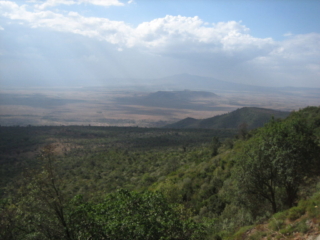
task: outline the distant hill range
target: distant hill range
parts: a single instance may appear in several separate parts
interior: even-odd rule
[[[261,127],[266,123],[271,120],[272,116],[276,119],[281,118],[286,118],[291,112],[286,112],[269,109],[260,108],[252,107],[243,107],[245,108],[238,109],[229,113],[205,119],[201,119],[187,118],[182,120],[175,123],[164,126],[164,128],[173,128],[177,129],[186,128],[205,128],[209,129],[222,128],[238,128],[242,124],[247,124],[247,128],[250,129]]]
[[[161,99],[162,100],[172,100],[176,101],[183,100],[192,100],[202,98],[210,98],[219,97],[215,93],[203,91],[193,91],[186,90],[182,91],[160,91],[153,93],[152,93],[145,97],[146,100],[150,100],[152,101]]]
[[[229,91],[251,91],[258,92],[275,91],[276,88],[256,86],[245,84],[224,81],[213,78],[187,74],[180,74],[161,78],[147,79],[129,79],[131,78],[123,79],[108,79],[107,83],[111,83],[115,86],[129,87],[127,86],[135,87],[138,89],[144,89],[149,91],[158,90],[165,90],[163,91],[173,90],[180,91],[184,89],[187,89],[199,91]]]
[[[158,84],[158,86],[166,86],[167,88],[178,89],[182,87],[186,89],[198,90],[213,91],[251,91],[258,92],[275,91],[275,88],[267,87],[256,86],[245,84],[231,82],[223,81],[210,77],[206,77],[194,75],[186,74],[180,74],[178,75],[170,76],[158,79],[152,82]]]
[[[119,103],[130,105],[137,105],[153,107],[177,108],[180,109],[198,109],[211,110],[213,109],[210,103],[205,104],[201,104],[197,103],[197,100],[216,101],[220,98],[215,93],[203,91],[193,91],[185,90],[183,91],[159,91],[148,94],[143,96],[127,97],[120,97],[115,100]]]
[[[146,91],[160,91],[158,90],[168,91],[172,90],[179,91],[186,89],[197,91],[224,92],[248,92],[281,93],[285,93],[295,91],[306,91],[314,94],[316,98],[319,94],[320,88],[276,87],[269,87],[238,83],[225,81],[213,78],[187,74],[180,74],[161,78],[147,79],[130,79],[132,78],[120,79],[116,78],[112,79],[108,79],[107,83],[111,86],[116,87],[129,87],[134,88],[139,90],[143,89]]]

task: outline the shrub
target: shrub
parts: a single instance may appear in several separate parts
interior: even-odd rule
[[[305,233],[309,230],[309,229],[306,223],[306,221],[301,221],[301,223],[300,221],[296,227],[296,229],[298,232]]]
[[[288,219],[292,221],[293,221],[299,218],[304,214],[306,210],[305,207],[301,206],[296,206],[298,207],[294,207],[289,210]]]
[[[271,230],[275,231],[279,231],[282,227],[283,229],[284,224],[284,220],[273,218],[269,223],[268,226]]]

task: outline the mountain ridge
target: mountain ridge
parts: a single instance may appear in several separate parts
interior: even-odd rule
[[[263,108],[251,107],[244,107],[239,109],[238,109],[229,113],[224,114],[215,116],[210,118],[202,119],[187,118],[179,121],[175,123],[164,126],[164,128],[172,128],[176,129],[185,128],[215,128],[213,129],[220,128],[238,128],[242,124],[246,124],[247,129],[252,129],[256,128],[261,127],[271,119],[272,117],[277,118],[285,118],[291,113],[277,110]]]
[[[109,83],[118,83],[116,84],[111,84],[111,86],[120,86],[125,87],[131,86],[131,87],[147,89],[160,90],[178,90],[189,89],[194,91],[198,90],[211,91],[221,91],[260,92],[283,92],[296,90],[303,91],[320,91],[320,88],[309,88],[303,87],[283,86],[279,87],[273,86],[261,86],[249,84],[242,83],[238,83],[227,81],[217,79],[213,77],[208,77],[188,74],[184,73],[185,74],[179,74],[158,78],[148,78],[144,79],[134,78],[115,78],[107,79]]]

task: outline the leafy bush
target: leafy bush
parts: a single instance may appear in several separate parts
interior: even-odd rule
[[[182,215],[178,214],[175,210],[166,200],[161,193],[155,192],[147,192],[141,193],[131,192],[124,190],[120,190],[112,194],[107,195],[106,199],[101,203],[96,204],[87,202],[81,203],[81,198],[76,199],[75,204],[74,214],[78,233],[88,239],[119,239],[134,239],[138,240],[157,239],[203,239],[204,235],[204,228],[190,219],[184,219]]]
[[[302,216],[305,212],[306,211],[305,207],[301,206],[298,206],[294,207],[289,210],[288,219],[292,221],[296,220],[297,219]]]
[[[235,240],[239,240],[244,239],[244,235],[250,230],[254,227],[252,226],[246,226],[241,228],[233,235],[233,239]]]
[[[305,233],[309,230],[309,227],[307,225],[305,219],[304,221],[300,221],[296,227],[295,228],[298,232]]]
[[[285,221],[281,219],[278,219],[274,218],[269,222],[268,226],[271,230],[276,231],[278,231],[283,228]]]

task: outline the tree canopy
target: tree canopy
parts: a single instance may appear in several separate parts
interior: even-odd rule
[[[245,144],[238,158],[237,167],[234,171],[234,175],[238,181],[239,187],[245,195],[262,199],[268,201],[271,205],[273,212],[277,212],[280,206],[287,207],[292,207],[296,201],[299,188],[306,178],[316,174],[320,164],[319,159],[319,148],[315,140],[312,129],[302,117],[296,117],[281,121],[272,121],[262,128]]]

